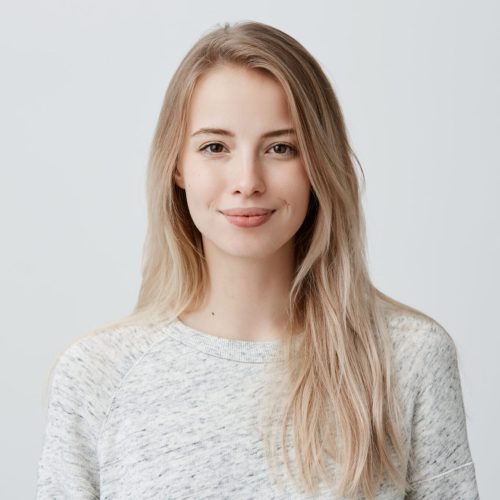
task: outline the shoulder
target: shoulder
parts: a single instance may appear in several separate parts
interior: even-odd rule
[[[427,358],[437,351],[443,351],[456,352],[456,347],[453,338],[443,326],[433,318],[428,316],[404,311],[400,311],[387,314],[386,319],[391,340],[395,350],[402,356],[407,358],[420,357]]]
[[[95,377],[109,375],[109,371],[124,372],[143,354],[158,341],[163,337],[162,329],[149,327],[124,326],[85,335],[73,341],[58,357],[55,371],[70,370],[75,374],[94,373]]]
[[[97,428],[105,418],[114,395],[130,371],[165,335],[161,328],[124,326],[85,335],[73,341],[58,357],[54,365],[49,397],[49,412],[57,406],[62,408],[68,413],[75,413],[87,418]]]
[[[424,378],[433,378],[450,375],[456,375],[458,371],[456,345],[451,335],[440,323],[433,318],[426,315],[403,311],[390,313],[387,317],[388,331],[392,342],[394,369],[398,377],[407,387],[411,386],[413,390],[418,390],[419,386],[425,383]]]

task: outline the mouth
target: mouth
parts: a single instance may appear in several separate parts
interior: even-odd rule
[[[249,217],[261,216],[268,215],[274,213],[277,209],[254,208],[242,209],[235,208],[233,209],[228,209],[219,211],[226,216]]]
[[[250,228],[259,226],[267,222],[272,216],[276,210],[268,210],[255,215],[244,214],[242,215],[234,215],[223,212],[220,212],[226,217],[227,221],[234,225],[244,228]]]

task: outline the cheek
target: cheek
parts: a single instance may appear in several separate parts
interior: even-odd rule
[[[284,197],[290,204],[294,205],[298,208],[302,205],[307,205],[309,200],[309,196],[311,185],[306,172],[302,166],[298,166],[295,170],[281,180],[281,184],[283,191]]]
[[[198,206],[204,208],[213,204],[223,188],[221,180],[212,172],[205,168],[191,168],[186,173],[186,196],[190,207],[194,209]]]

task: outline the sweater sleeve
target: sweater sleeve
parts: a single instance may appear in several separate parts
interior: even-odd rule
[[[77,342],[69,347],[61,356],[56,365],[50,388],[47,412],[47,419],[41,456],[38,465],[37,499],[99,499],[99,469],[97,453],[97,443],[99,423],[102,416],[102,410],[95,399],[96,391],[95,377],[91,375],[96,371],[95,360],[89,359],[88,352],[82,348],[82,342]]]
[[[417,392],[413,415],[409,472],[409,481],[413,489],[406,495],[408,500],[438,499],[443,500],[451,499],[474,500],[479,499],[476,481],[475,470],[469,447],[466,424],[466,418],[457,359],[456,347],[452,338],[443,328],[436,324],[423,336],[415,367],[417,379]]]

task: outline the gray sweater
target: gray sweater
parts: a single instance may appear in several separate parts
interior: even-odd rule
[[[263,398],[267,369],[282,360],[279,341],[258,342],[221,338],[191,328],[178,320],[160,327],[150,328],[127,327],[80,339],[65,351],[56,366],[50,389],[46,427],[38,470],[37,499],[183,499],[187,498],[240,499],[280,499],[333,498],[325,485],[315,498],[294,487],[283,472],[277,484],[269,472],[257,426],[259,401]],[[435,322],[401,314],[392,316],[389,321],[398,389],[404,401],[404,419],[408,434],[408,457],[414,465],[402,464],[415,490],[405,497],[397,494],[391,484],[382,481],[376,499],[406,499],[473,500],[478,498],[474,465],[469,448],[456,349],[452,337]],[[293,447],[289,444],[290,456],[294,459]]]

